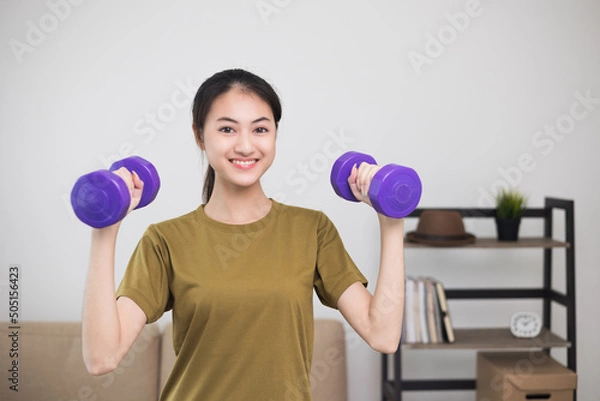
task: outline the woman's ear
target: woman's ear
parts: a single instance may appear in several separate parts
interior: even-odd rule
[[[199,148],[203,151],[205,150],[204,140],[203,137],[203,133],[194,125],[196,124],[192,124],[192,127],[194,134],[195,139],[197,144]]]

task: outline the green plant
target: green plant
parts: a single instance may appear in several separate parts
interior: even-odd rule
[[[508,189],[502,189],[496,196],[496,216],[500,218],[511,219],[520,218],[527,204],[527,197],[515,189],[506,190]]]

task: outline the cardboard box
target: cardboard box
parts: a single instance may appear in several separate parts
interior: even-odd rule
[[[541,351],[533,351],[529,352],[479,352],[477,356],[476,401],[520,401],[533,400],[572,401],[577,379],[576,373],[564,366]]]

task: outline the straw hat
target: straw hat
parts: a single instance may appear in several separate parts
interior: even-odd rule
[[[462,219],[462,215],[458,211],[436,210],[429,209],[423,211],[420,215],[418,224],[416,230],[408,233],[406,236],[408,241],[420,243],[435,246],[456,246],[469,244],[475,242],[475,236],[466,232]]]

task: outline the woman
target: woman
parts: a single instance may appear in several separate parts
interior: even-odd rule
[[[176,363],[161,395],[161,400],[255,400],[310,399],[310,375],[313,340],[312,288],[323,304],[338,309],[353,328],[374,350],[393,353],[398,345],[401,331],[404,293],[403,220],[378,215],[381,231],[381,259],[377,286],[372,296],[366,289],[366,280],[349,257],[333,224],[322,212],[280,204],[265,195],[259,180],[274,161],[278,123],[281,117],[281,104],[272,87],[260,77],[242,70],[227,70],[216,74],[203,83],[196,94],[193,107],[193,129],[198,145],[206,154],[209,164],[204,187],[204,204],[190,214],[149,226],[136,248],[115,297],[114,278],[114,251],[120,223],[92,231],[91,255],[83,310],[83,347],[86,366],[91,374],[104,374],[115,368],[134,342],[144,325],[156,321],[166,311],[172,310]],[[349,182],[356,197],[369,205],[368,188],[377,166],[364,164],[353,168]],[[131,211],[139,202],[143,184],[135,173],[122,169],[116,172],[127,182],[132,194]]]

